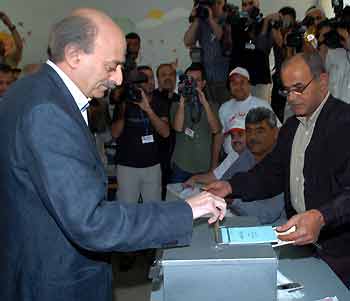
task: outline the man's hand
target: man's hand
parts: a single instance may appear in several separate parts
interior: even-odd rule
[[[216,21],[214,19],[213,12],[210,6],[206,6],[206,7],[208,10],[208,20],[211,21]]]
[[[12,27],[13,25],[10,19],[5,13],[0,11],[0,18],[4,24],[8,27]]]
[[[193,188],[195,186],[196,182],[194,176],[193,176],[190,178],[182,184],[184,186],[182,187],[189,188],[187,187]]]
[[[141,91],[142,98],[140,102],[135,102],[135,104],[137,104],[141,109],[147,113],[151,111],[153,109],[150,106],[148,97],[146,95],[142,89],[138,89]]]
[[[193,214],[193,220],[208,214],[211,216],[208,221],[209,224],[215,223],[217,219],[222,220],[226,213],[226,204],[225,200],[210,193],[206,192],[203,192],[199,194],[186,200],[187,203],[191,206]]]
[[[224,197],[232,193],[232,188],[230,184],[228,182],[224,181],[216,181],[204,187],[204,191],[205,190],[216,195],[220,197]]]
[[[264,18],[267,19],[269,21],[278,21],[282,18],[281,17],[280,13],[273,13],[268,15]]]
[[[204,93],[201,89],[197,87],[196,90],[198,94],[198,97],[200,102],[203,106],[207,106],[209,104]]]
[[[276,229],[278,232],[282,232],[286,231],[292,227],[296,225],[296,231],[290,234],[284,235],[280,235],[278,238],[284,241],[295,241],[295,245],[304,245],[314,243],[318,240],[319,235],[321,229],[325,224],[323,216],[320,211],[314,209],[295,215],[285,224],[281,226]]]

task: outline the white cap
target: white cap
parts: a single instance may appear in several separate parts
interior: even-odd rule
[[[234,68],[229,74],[229,77],[233,75],[234,74],[238,74],[242,76],[248,78],[246,79],[250,80],[249,72],[244,68],[240,67],[238,67]]]
[[[245,130],[245,119],[236,118],[233,124],[229,130],[224,134],[226,134],[237,131],[241,130]]]

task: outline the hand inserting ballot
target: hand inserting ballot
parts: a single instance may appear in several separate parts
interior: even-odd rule
[[[211,216],[208,221],[209,224],[215,223],[218,219],[221,220],[223,219],[226,213],[226,204],[225,200],[212,194],[208,192],[203,192],[199,194],[186,200],[187,203],[191,206],[193,214],[193,220],[208,214]]]

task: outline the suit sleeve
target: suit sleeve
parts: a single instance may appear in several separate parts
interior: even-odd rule
[[[323,214],[325,221],[327,227],[336,227],[345,225],[350,223],[350,144],[347,138],[350,131],[350,120],[347,120],[349,115],[347,111],[339,117],[338,121],[333,121],[339,125],[333,126],[327,135],[328,144],[326,150],[329,155],[329,161],[330,169],[329,171],[332,175],[332,179],[330,185],[332,185],[335,195],[318,209]]]
[[[107,185],[101,164],[96,158],[92,145],[80,123],[56,105],[50,104],[43,104],[36,107],[24,117],[18,133],[25,142],[26,148],[25,152],[28,164],[28,171],[41,200],[46,208],[61,230],[69,239],[81,247],[88,250],[105,252],[114,251],[128,251],[140,249],[189,244],[192,232],[192,210],[186,202],[151,203],[140,205],[106,201],[106,191]]]

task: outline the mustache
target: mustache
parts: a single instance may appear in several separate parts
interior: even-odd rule
[[[105,80],[107,81],[103,81],[102,84],[102,85],[108,88],[109,89],[113,89],[118,86],[116,82],[111,80]]]
[[[248,145],[256,145],[260,144],[260,141],[259,141],[255,139],[250,139],[248,143],[250,144]]]

